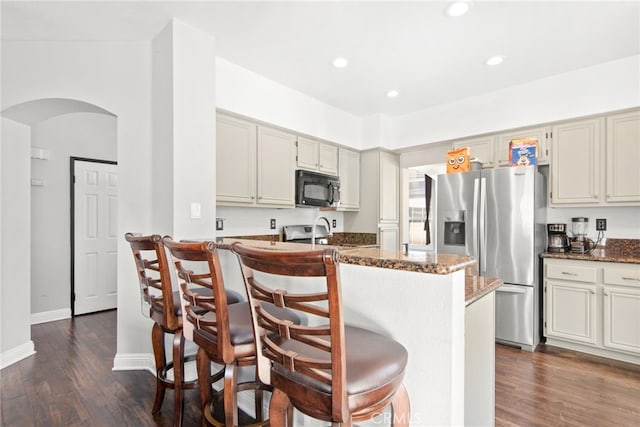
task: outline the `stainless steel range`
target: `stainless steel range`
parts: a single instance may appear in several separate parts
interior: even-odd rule
[[[287,242],[298,243],[311,243],[314,235],[313,230],[313,225],[288,225],[283,227],[283,240]],[[328,244],[328,239],[329,233],[325,225],[315,225],[315,244]]]

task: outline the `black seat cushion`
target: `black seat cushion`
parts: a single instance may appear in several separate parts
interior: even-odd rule
[[[404,346],[390,338],[374,332],[355,327],[345,326],[347,394],[352,395],[373,390],[391,382],[403,376],[407,364],[408,354]],[[331,392],[331,387],[297,372],[293,372],[286,369],[281,365],[274,363],[273,368],[278,375],[327,393]],[[294,340],[280,340],[277,344],[284,349],[293,351],[303,356],[330,360],[330,354]]]

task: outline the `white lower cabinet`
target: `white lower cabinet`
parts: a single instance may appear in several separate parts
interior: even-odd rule
[[[544,332],[549,344],[634,363],[640,364],[640,265],[615,263],[554,259],[546,258],[544,262],[544,289],[545,293],[544,310]]]
[[[596,344],[596,285],[557,282],[549,280],[546,287],[547,299],[547,320],[546,324],[547,336],[552,336],[570,339],[591,344]]]
[[[381,226],[379,229],[379,245],[381,249],[386,250],[397,250],[399,247],[399,228],[396,226],[390,225],[392,226]]]

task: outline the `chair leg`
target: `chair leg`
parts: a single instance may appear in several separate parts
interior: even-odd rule
[[[225,426],[238,426],[237,395],[237,379],[238,371],[236,361],[225,366],[224,388],[223,393],[223,400],[225,416]]]
[[[164,383],[160,378],[160,372],[166,364],[164,341],[164,333],[161,327],[156,323],[153,324],[151,336],[156,369],[156,392],[152,410],[152,414],[156,414],[160,411],[164,398],[166,388]]]
[[[174,383],[175,400],[174,405],[174,427],[180,427],[182,424],[182,418],[184,403],[183,396],[184,368],[184,339],[182,329],[180,329],[175,332],[173,343],[173,361]]]
[[[275,426],[282,427],[286,426],[291,427],[293,426],[292,420],[289,419],[292,414],[291,405],[287,394],[278,389],[274,388],[272,394],[270,403],[269,414],[270,425]]]
[[[257,421],[261,421],[264,420],[263,409],[263,396],[264,394],[262,389],[258,388],[256,388],[254,398],[255,406],[254,411],[255,409],[255,416]]]
[[[211,384],[210,380],[211,374],[211,362],[206,352],[200,347],[197,352],[196,360],[198,375],[198,381],[202,413],[202,425],[206,427],[207,423],[204,415],[206,407],[211,403]]]
[[[411,415],[410,410],[410,402],[408,394],[403,384],[402,384],[393,397],[391,401],[392,421],[392,426],[397,427],[408,427],[410,424],[410,419]]]

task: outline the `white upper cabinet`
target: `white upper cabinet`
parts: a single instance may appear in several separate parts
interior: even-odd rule
[[[329,144],[321,143],[319,145],[319,170],[320,172],[332,175],[338,175],[339,156],[338,155],[338,147]]]
[[[640,204],[640,111],[607,116],[607,124],[606,157],[606,202],[611,203]]]
[[[319,142],[317,141],[302,137],[297,137],[297,165],[298,169],[305,169],[314,171],[318,171],[319,159]]]
[[[257,202],[261,205],[271,205],[283,207],[295,207],[295,175],[296,137],[292,134],[264,126],[258,126],[258,133],[257,152],[258,156],[257,181]]]
[[[453,146],[454,149],[460,148],[465,146],[469,148],[469,154],[471,158],[478,158],[482,163],[482,168],[492,168],[495,166],[494,153],[495,135],[471,139],[456,141]]]
[[[218,114],[216,128],[216,200],[218,204],[243,205],[253,205],[256,201],[256,125],[248,121]]]
[[[360,153],[345,149],[339,148],[339,174],[341,190],[340,191],[340,197],[339,210],[358,210],[360,207]]]
[[[303,169],[320,172],[331,175],[338,175],[338,147],[305,137],[297,137],[297,165],[298,169]]]
[[[598,205],[601,199],[602,191],[604,130],[604,118],[595,118],[591,119],[564,123],[553,126],[553,138],[551,154],[551,205]]]
[[[551,205],[560,206],[640,206],[640,126],[640,110],[627,112],[560,124],[552,127],[553,139],[551,146]]]
[[[537,157],[538,165],[544,165],[549,163],[548,149],[547,142],[550,138],[551,134],[551,129],[548,127],[537,127],[517,130],[499,135],[496,146],[496,153],[497,166],[510,166],[509,157],[510,142],[515,139],[530,138],[536,139],[538,142],[538,150]]]
[[[217,114],[216,147],[216,203],[220,205],[257,207],[295,207],[295,135],[275,129],[259,125],[253,122],[222,114]]]

